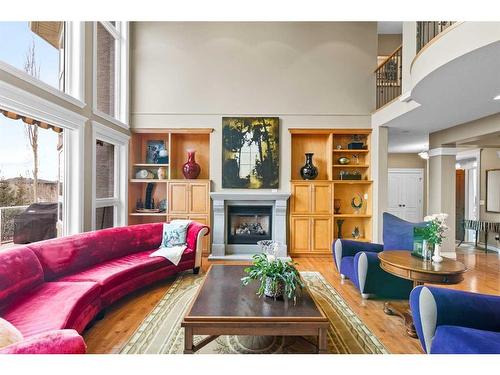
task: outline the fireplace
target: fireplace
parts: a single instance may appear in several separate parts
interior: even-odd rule
[[[228,244],[255,244],[260,240],[272,240],[272,222],[273,206],[253,206],[229,205],[227,218],[228,220],[227,227],[227,238]]]

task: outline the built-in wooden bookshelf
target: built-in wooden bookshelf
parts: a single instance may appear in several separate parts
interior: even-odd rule
[[[211,188],[209,159],[210,153],[210,135],[213,129],[165,129],[133,129],[131,139],[129,157],[130,161],[128,202],[129,210],[128,223],[135,224],[169,221],[175,219],[189,219],[210,225],[210,192]],[[166,210],[159,212],[138,212],[136,208],[139,199],[145,202],[146,188],[150,182],[154,184],[152,196],[154,200],[156,209],[158,209],[161,201],[166,200]],[[147,161],[147,149],[150,141],[162,141],[168,155],[168,161],[161,163],[152,163]],[[185,179],[182,172],[182,168],[187,159],[187,153],[189,149],[196,150],[196,162],[201,166],[201,172],[197,179]],[[136,178],[136,173],[142,169],[150,171],[152,178]],[[209,254],[210,236],[204,237],[203,248],[204,254]],[[158,170],[161,166],[166,172],[166,179],[159,179]]]
[[[290,216],[290,253],[295,256],[306,255],[321,255],[330,254],[333,241],[338,237],[338,220],[343,220],[342,230],[343,239],[356,239],[351,235],[356,226],[361,234],[356,240],[369,242],[372,238],[372,191],[370,145],[371,129],[291,129],[291,179]],[[305,153],[314,152],[313,163],[318,169],[318,177],[313,180],[303,180],[300,175],[300,170],[305,162]],[[351,206],[351,199],[360,195],[364,200],[362,208],[358,211]],[[351,173],[356,171],[360,179],[355,180],[343,179],[342,171]],[[348,146],[355,138],[364,145],[364,149],[349,149]],[[340,204],[340,211],[336,215],[334,205],[336,199]],[[349,164],[341,164],[338,159],[344,157],[349,159]]]

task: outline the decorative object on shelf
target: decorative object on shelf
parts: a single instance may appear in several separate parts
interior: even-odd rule
[[[161,162],[159,162],[160,156],[160,152],[165,149],[165,145],[164,141],[160,140],[149,140],[147,143],[147,148],[146,163],[151,164],[157,164]]]
[[[362,209],[364,201],[362,195],[359,193],[357,193],[351,200],[351,206],[355,211],[356,214],[359,214],[361,209]]]
[[[162,199],[159,204],[159,208],[160,212],[165,212],[167,211],[168,203],[166,199]]]
[[[341,170],[339,174],[340,180],[361,180],[362,178],[362,176],[359,170],[355,170],[351,172]]]
[[[352,154],[352,156],[354,159],[354,164],[359,165],[359,154]]]
[[[305,163],[303,167],[301,167],[300,172],[302,179],[307,180],[314,180],[318,175],[318,169],[313,163],[313,157],[314,153],[305,153]]]
[[[194,150],[187,150],[188,154],[188,158],[187,162],[183,165],[183,174],[186,179],[196,179],[199,175],[201,171],[201,169],[200,165],[196,162],[195,157],[196,151]]]
[[[338,163],[338,164],[342,165],[346,165],[350,163],[350,159],[347,157],[343,156],[337,159]]]
[[[279,188],[279,117],[222,117],[222,155],[223,159],[222,174],[222,188],[230,188],[273,189]]]
[[[138,198],[136,202],[136,211],[137,211],[144,208],[144,204],[141,198]]]
[[[144,207],[146,209],[154,209],[154,203],[153,192],[155,185],[154,183],[148,183],[146,189],[146,193]]]
[[[168,150],[166,149],[161,149],[159,152],[158,160],[158,164],[168,164],[169,162]]]
[[[167,179],[167,168],[162,166],[158,168],[157,173],[158,179],[163,180]]]
[[[448,229],[448,226],[446,224],[446,220],[449,214],[441,213],[439,214],[435,214],[425,217],[424,220],[427,224],[424,228],[423,237],[429,244],[434,247],[434,254],[432,257],[432,261],[435,263],[440,263],[443,259],[440,254],[440,248],[443,241],[446,237],[445,233]]]
[[[161,212],[160,209],[156,208],[147,209],[143,208],[144,209],[136,209],[137,213],[159,213]]]
[[[336,150],[342,150],[342,145],[338,144],[336,147]]]
[[[340,213],[341,205],[341,200],[339,199],[334,199],[334,213],[336,214],[340,214],[341,212]]]
[[[302,289],[305,286],[301,278],[300,274],[296,268],[296,263],[276,257],[279,249],[279,243],[274,243],[270,251],[253,255],[253,265],[245,269],[247,276],[242,277],[241,282],[243,286],[248,285],[251,281],[256,280],[260,281],[260,285],[256,294],[260,296],[264,295],[274,299],[281,299],[285,296],[289,299],[293,299],[294,304]],[[265,245],[264,248],[269,249],[270,245]]]
[[[138,179],[153,179],[155,178],[154,173],[146,169],[141,169],[136,172],[135,177]]]
[[[360,135],[353,135],[352,138],[352,143],[351,141],[348,145],[348,149],[355,150],[362,149],[364,148],[364,144],[362,140]]]
[[[360,236],[360,231],[358,226],[355,226],[353,231],[352,232],[352,237],[355,239],[359,239],[361,235]]]
[[[338,219],[336,222],[338,230],[337,238],[341,239],[343,238],[342,231],[342,226],[345,220],[343,219]]]

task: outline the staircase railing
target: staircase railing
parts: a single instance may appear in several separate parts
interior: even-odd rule
[[[417,24],[417,53],[427,44],[434,38],[454,23],[456,21],[418,21]]]
[[[402,71],[402,46],[400,46],[378,66],[375,71],[376,81],[376,108],[378,109],[394,99],[401,95]]]

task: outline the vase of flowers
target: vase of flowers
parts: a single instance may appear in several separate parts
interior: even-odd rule
[[[448,226],[446,224],[446,220],[449,214],[441,213],[425,217],[424,220],[427,224],[424,229],[423,233],[423,237],[426,242],[432,247],[434,247],[434,254],[432,257],[432,261],[436,263],[440,263],[443,259],[440,253],[440,247],[443,241],[446,237],[445,233],[448,229]]]
[[[253,265],[245,269],[247,275],[241,279],[242,285],[245,286],[254,280],[258,280],[260,284],[256,294],[260,296],[264,295],[274,299],[282,299],[285,295],[288,299],[292,299],[295,303],[301,289],[305,286],[296,267],[296,263],[276,257],[279,249],[279,244],[275,243],[271,251],[253,255]]]

